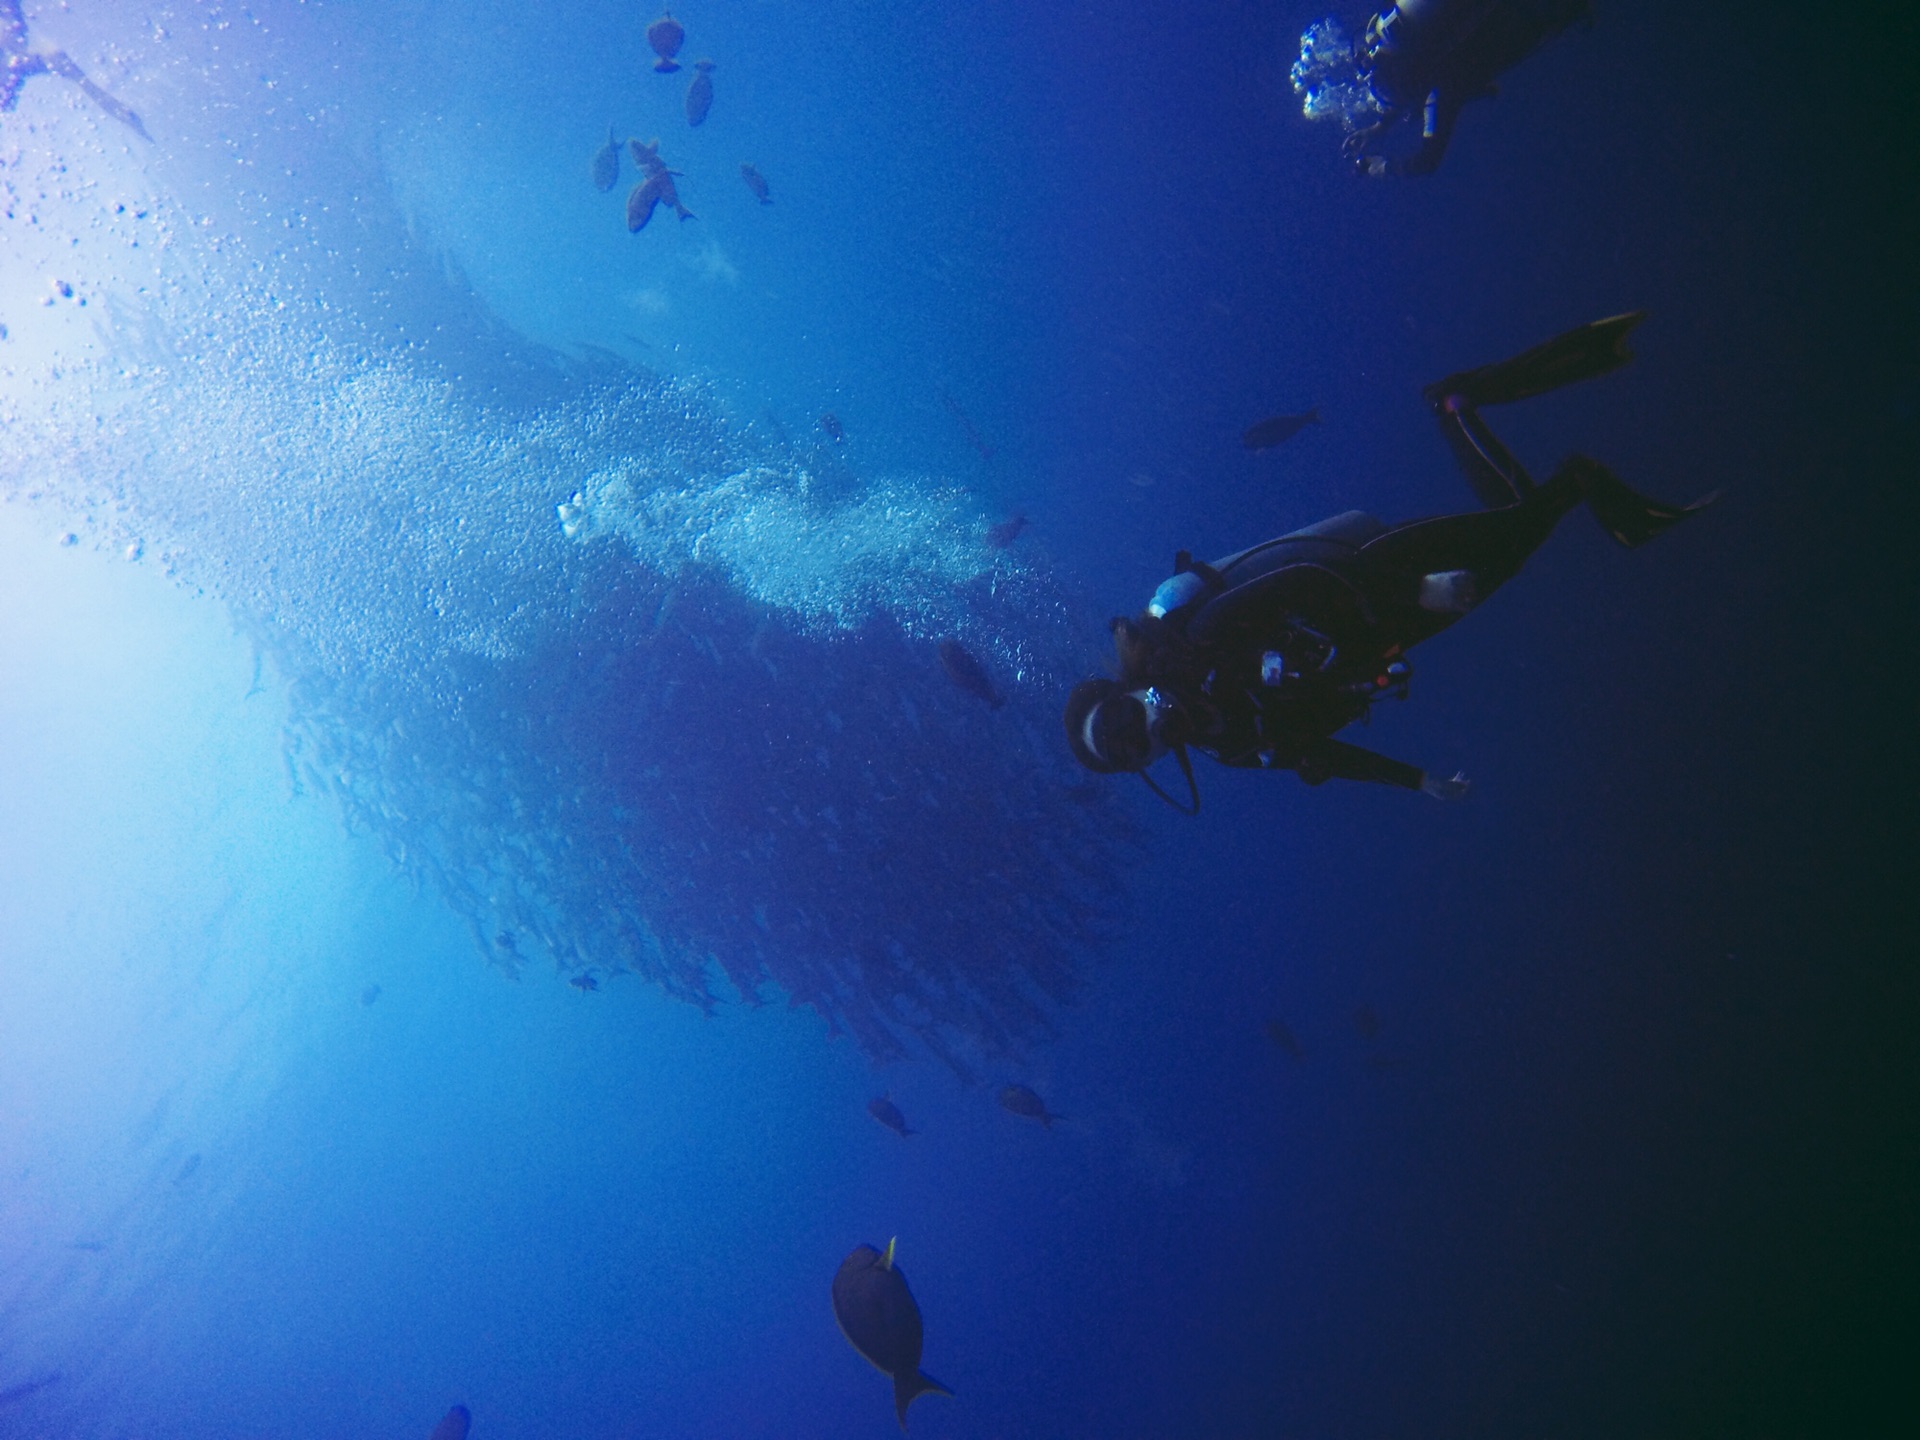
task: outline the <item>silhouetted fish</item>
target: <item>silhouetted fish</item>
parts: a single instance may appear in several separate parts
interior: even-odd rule
[[[471,1413],[464,1404],[457,1404],[452,1407],[431,1432],[429,1440],[467,1440],[471,1425]]]
[[[652,182],[658,185],[660,202],[674,210],[682,221],[697,218],[681,201],[672,177],[678,172],[663,169],[650,178]]]
[[[1354,1010],[1352,1018],[1355,1029],[1362,1039],[1370,1042],[1378,1036],[1381,1028],[1381,1021],[1376,1012],[1369,1005],[1361,1005]]]
[[[1245,431],[1242,437],[1242,446],[1251,451],[1259,451],[1277,446],[1292,438],[1307,426],[1320,423],[1319,412],[1315,409],[1303,414],[1276,416],[1262,420]]]
[[[651,176],[666,169],[665,163],[659,153],[660,139],[657,137],[648,142],[642,142],[635,138],[629,140],[628,147],[635,163],[645,175]]]
[[[715,62],[704,58],[695,63],[696,74],[689,87],[685,102],[686,114],[690,126],[699,127],[707,119],[713,100],[713,87],[710,74],[715,68]]]
[[[648,224],[657,206],[663,203],[674,209],[682,220],[696,218],[680,201],[670,173],[663,170],[649,176],[630,192],[627,209],[627,223],[630,233],[637,233]]]
[[[382,987],[377,984],[373,984],[366,987],[361,993],[360,1002],[363,1007],[370,1007],[379,999],[382,993]]]
[[[571,986],[584,992],[596,991],[599,987],[599,983],[595,977],[589,974],[583,974],[572,977],[568,982]]]
[[[834,444],[842,444],[845,440],[845,431],[841,421],[834,412],[825,412],[820,417],[819,423]]]
[[[1017,513],[1008,519],[990,528],[986,539],[992,548],[1004,550],[1012,545],[1029,523],[1024,513]]]
[[[1287,1026],[1280,1019],[1274,1018],[1267,1021],[1264,1028],[1267,1036],[1272,1043],[1296,1061],[1304,1059],[1304,1051],[1300,1043]]]
[[[685,34],[684,27],[666,11],[662,16],[648,27],[647,36],[650,45],[659,57],[653,68],[658,72],[669,73],[676,71],[680,68],[675,59],[684,42]]]
[[[888,1096],[884,1094],[868,1102],[868,1111],[878,1122],[903,1137],[918,1133],[908,1128],[904,1115]]]
[[[772,204],[769,184],[753,164],[744,162],[740,165],[740,173],[748,188],[762,205]]]
[[[596,153],[592,160],[591,175],[594,186],[600,191],[608,192],[617,184],[619,176],[621,143],[615,136],[610,125],[607,144]]]
[[[1000,1104],[1007,1110],[1017,1115],[1038,1120],[1046,1127],[1050,1129],[1052,1122],[1066,1118],[1050,1112],[1043,1099],[1029,1087],[1019,1084],[1009,1084],[1002,1089],[999,1096]]]
[[[190,1155],[183,1163],[176,1175],[174,1181],[176,1185],[183,1184],[196,1173],[202,1162],[202,1156],[197,1152]]]
[[[947,640],[940,643],[939,653],[942,664],[948,676],[957,686],[996,709],[1001,708],[1005,702],[977,658],[957,641]]]
[[[946,1386],[919,1371],[924,1343],[923,1320],[903,1273],[894,1261],[897,1239],[891,1240],[884,1255],[869,1245],[858,1245],[840,1267],[831,1286],[834,1315],[844,1335],[860,1355],[893,1380],[896,1415],[904,1432],[908,1407],[915,1398],[926,1393],[953,1394]]]
[[[660,188],[656,177],[650,176],[635,186],[630,193],[627,204],[627,227],[631,233],[637,233],[648,224],[660,200]]]
[[[983,439],[967,413],[953,397],[943,388],[938,392],[943,405],[962,427],[969,442],[984,459],[991,460],[995,453],[993,447]]]

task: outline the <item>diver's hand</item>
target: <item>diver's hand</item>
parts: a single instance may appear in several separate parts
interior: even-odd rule
[[[1464,799],[1470,791],[1471,783],[1463,772],[1457,772],[1453,778],[1447,779],[1428,774],[1424,774],[1420,788],[1423,793],[1437,800],[1456,801]]]

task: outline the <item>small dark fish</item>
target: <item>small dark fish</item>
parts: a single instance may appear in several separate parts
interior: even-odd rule
[[[662,16],[649,26],[647,32],[648,42],[659,58],[653,67],[657,72],[670,73],[681,69],[675,59],[684,42],[685,34],[684,27],[666,11]]]
[[[846,438],[843,424],[832,411],[821,414],[819,422],[822,428],[834,444],[843,444]]]
[[[939,654],[942,665],[950,679],[963,690],[988,704],[993,709],[1001,709],[1005,701],[976,657],[957,641],[947,640],[940,643]]]
[[[696,127],[702,125],[707,118],[713,101],[713,87],[710,74],[716,67],[713,61],[703,58],[695,63],[696,75],[690,85],[686,96],[685,107],[689,126]]]
[[[568,982],[571,986],[583,992],[589,992],[596,991],[599,987],[599,982],[595,977],[589,974],[581,974],[571,978]]]
[[[1264,1028],[1267,1036],[1272,1043],[1296,1061],[1304,1060],[1304,1049],[1288,1027],[1280,1019],[1274,1018],[1267,1021]]]
[[[877,1121],[903,1138],[918,1133],[908,1128],[904,1115],[888,1096],[884,1094],[868,1102],[868,1111]]]
[[[617,184],[619,176],[621,143],[615,136],[610,125],[607,144],[594,155],[591,166],[591,178],[596,189],[602,192],[610,191]]]
[[[471,1413],[464,1404],[457,1404],[452,1407],[431,1432],[429,1440],[467,1440],[471,1425]]]
[[[949,393],[942,389],[938,392],[944,406],[961,426],[969,442],[984,459],[991,460],[995,452],[992,446],[984,440],[967,413]]]
[[[103,1241],[76,1241],[71,1243],[70,1248],[74,1250],[96,1253],[101,1253],[107,1248]]]
[[[629,140],[628,147],[635,164],[647,175],[652,175],[666,170],[665,162],[659,155],[660,141],[657,137],[649,142],[642,142],[635,138]]]
[[[773,203],[768,182],[752,163],[743,162],[740,167],[740,173],[746,185],[760,203],[766,205]]]
[[[650,179],[659,186],[659,198],[661,203],[673,209],[682,221],[697,218],[681,201],[673,180],[673,175],[681,173],[663,169]]]
[[[1242,437],[1242,444],[1248,451],[1260,451],[1278,446],[1292,438],[1307,426],[1321,423],[1317,408],[1303,414],[1276,416],[1262,420],[1245,431]]]
[[[1352,1017],[1355,1030],[1363,1040],[1370,1042],[1377,1038],[1381,1028],[1381,1022],[1377,1013],[1369,1005],[1361,1005],[1354,1010]]]
[[[183,1184],[196,1173],[202,1162],[202,1156],[197,1152],[190,1155],[183,1163],[176,1175],[174,1181],[175,1185]]]
[[[675,210],[682,220],[697,218],[680,201],[670,173],[663,170],[650,176],[634,188],[629,197],[627,209],[627,222],[630,233],[637,233],[647,225],[658,205],[664,204]]]
[[[1024,513],[1017,513],[1008,519],[990,528],[987,537],[988,544],[994,549],[1003,550],[1011,546],[1028,525],[1028,520]]]
[[[834,1316],[847,1340],[860,1355],[893,1380],[896,1415],[904,1432],[908,1407],[920,1394],[953,1394],[946,1386],[919,1371],[925,1338],[922,1317],[902,1271],[894,1261],[897,1239],[890,1241],[884,1255],[870,1245],[858,1245],[839,1268],[831,1288]]]
[[[637,233],[648,224],[660,200],[660,188],[655,177],[650,177],[633,187],[627,202],[627,227],[631,233]]]
[[[1019,1084],[1009,1084],[1002,1089],[999,1096],[1000,1105],[1011,1113],[1040,1121],[1043,1126],[1050,1129],[1052,1123],[1067,1117],[1050,1112],[1043,1099],[1029,1087]]]
[[[377,984],[373,984],[366,987],[361,993],[360,1002],[363,1007],[371,1007],[380,997],[382,993],[382,987]]]
[[[628,229],[635,234],[648,223],[657,204],[664,204],[675,210],[682,220],[697,218],[680,201],[673,177],[681,173],[670,169],[658,153],[659,142],[657,138],[645,144],[635,139],[629,141],[629,148],[635,162],[647,178],[630,193],[628,204]]]

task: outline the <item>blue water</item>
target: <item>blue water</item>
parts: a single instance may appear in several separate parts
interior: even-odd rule
[[[732,5],[675,10],[715,73],[712,118],[692,130],[630,4],[75,3],[26,6],[36,47],[59,46],[146,122],[148,144],[51,76],[0,115],[0,1387],[0,1437],[424,1436],[455,1401],[491,1436],[880,1436],[897,1432],[887,1386],[836,1330],[828,1284],[851,1248],[894,1238],[926,1320],[925,1368],[956,1393],[913,1405],[918,1437],[1894,1434],[1914,1405],[1916,1154],[1909,662],[1916,598],[1904,540],[1917,452],[1911,147],[1900,140],[1914,25],[1749,10],[1715,30],[1622,0],[1533,56],[1467,116],[1437,177],[1362,182],[1286,82],[1314,6]],[[1502,436],[1543,471],[1577,448],[1669,499],[1725,491],[1705,516],[1633,553],[1574,516],[1493,604],[1421,651],[1410,704],[1382,707],[1365,744],[1476,784],[1466,803],[1202,766],[1197,820],[1074,766],[1057,718],[1068,685],[1105,664],[1105,617],[1139,609],[1180,547],[1215,556],[1354,506],[1395,521],[1472,507],[1418,393],[1432,379],[1631,307],[1649,310],[1629,370],[1499,413]],[[587,171],[608,129],[661,142],[688,209],[632,235]],[[1325,423],[1260,456],[1238,444],[1253,420],[1317,405]],[[1007,702],[992,710],[943,674],[937,645],[960,638]],[[1046,1130],[995,1103],[1017,1081],[1065,1117]],[[886,1092],[919,1134],[901,1140],[865,1113]],[[1017,512],[1032,525],[1005,551],[984,537]]]

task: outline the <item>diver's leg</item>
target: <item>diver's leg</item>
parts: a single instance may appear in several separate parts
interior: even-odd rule
[[[1630,333],[1645,317],[1643,312],[1630,312],[1568,331],[1509,360],[1452,375],[1426,388],[1426,398],[1437,407],[1450,396],[1471,407],[1504,404],[1539,395],[1569,384],[1603,375],[1632,361],[1627,345]]]
[[[1609,536],[1624,547],[1639,547],[1713,503],[1719,497],[1717,490],[1686,506],[1677,506],[1645,496],[1633,490],[1600,463],[1580,454],[1565,461],[1548,485],[1564,485],[1577,493]]]
[[[1476,496],[1490,509],[1504,509],[1524,501],[1536,487],[1522,464],[1488,427],[1468,400],[1451,392],[1436,399],[1433,406],[1441,431]]]
[[[1522,502],[1500,509],[1442,517],[1398,527],[1363,548],[1361,556],[1373,575],[1417,603],[1423,580],[1466,572],[1470,601],[1483,600],[1518,571],[1570,511],[1584,502],[1610,536],[1625,547],[1640,546],[1714,502],[1717,492],[1684,507],[1640,495],[1597,461],[1577,454],[1562,464],[1548,481],[1532,490]],[[1372,596],[1372,584],[1362,586]]]
[[[1476,606],[1515,575],[1555,529],[1562,518],[1585,498],[1581,477],[1563,469],[1546,483],[1532,488],[1520,502],[1482,511],[1444,516],[1396,527],[1361,549],[1361,587],[1389,629],[1402,628],[1415,612],[1429,617],[1408,628],[1414,644]]]

